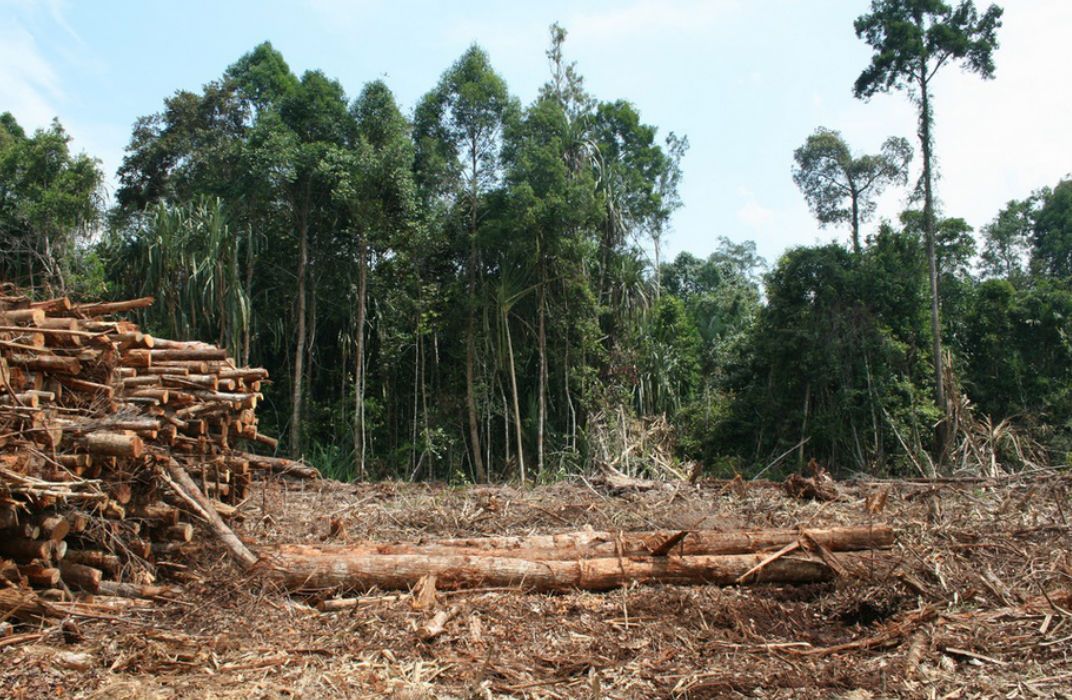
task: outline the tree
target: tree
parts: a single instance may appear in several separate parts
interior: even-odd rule
[[[993,55],[998,46],[997,31],[1001,24],[1002,8],[992,5],[980,16],[971,0],[963,0],[955,8],[941,0],[872,0],[870,13],[857,18],[854,25],[857,36],[864,39],[874,50],[871,62],[854,83],[854,95],[865,100],[877,93],[895,90],[907,92],[919,108],[918,131],[923,158],[922,186],[924,202],[924,223],[931,291],[931,323],[936,402],[943,413],[947,412],[943,383],[938,273],[935,245],[935,213],[933,139],[933,118],[931,84],[938,71],[947,63],[960,62],[964,68],[986,79],[992,78],[995,70]]]
[[[412,174],[413,151],[409,124],[399,109],[389,88],[381,81],[374,81],[365,87],[350,109],[356,129],[349,148],[332,152],[327,163],[334,183],[334,195],[349,212],[349,225],[355,238],[357,283],[354,328],[354,450],[356,473],[365,477],[367,447],[365,397],[367,388],[366,337],[370,248],[383,254],[396,245],[414,218],[415,196]]]
[[[466,261],[467,318],[465,335],[466,355],[466,397],[470,444],[470,455],[476,478],[482,482],[488,478],[481,453],[480,429],[476,399],[476,326],[479,253],[478,242],[482,198],[501,178],[501,141],[503,125],[517,109],[515,101],[509,95],[505,81],[495,72],[485,51],[474,45],[444,74],[436,88],[422,98],[415,115],[418,167],[432,190],[464,200],[468,250]]]
[[[821,225],[850,223],[854,253],[861,254],[860,224],[870,219],[875,209],[875,199],[888,184],[904,184],[907,180],[907,170],[913,154],[911,147],[904,138],[892,137],[885,141],[879,154],[855,157],[839,132],[819,127],[794,154],[793,178]]]
[[[1032,269],[1037,274],[1059,278],[1072,277],[1072,180],[1066,180],[1061,182],[1050,192],[1045,195],[1034,221],[1032,236]]]
[[[983,249],[980,255],[981,261],[981,271],[986,277],[1004,278],[1016,285],[1020,283],[1026,274],[1027,259],[1031,249],[1031,240],[1040,202],[1048,195],[1048,191],[1041,191],[1024,200],[1010,200],[993,221],[982,228],[983,242]]]
[[[86,240],[100,217],[102,174],[97,161],[84,154],[72,155],[69,146],[71,139],[58,121],[28,137],[9,112],[0,115],[0,274],[10,280],[54,288],[61,293],[66,291],[72,274],[79,243]]]
[[[281,155],[288,170],[282,194],[287,202],[298,239],[298,252],[296,274],[295,343],[291,395],[291,415],[289,448],[292,455],[301,455],[301,440],[304,366],[310,339],[307,335],[308,312],[307,275],[310,264],[310,241],[317,233],[314,226],[325,218],[324,207],[330,202],[330,182],[325,181],[325,164],[335,150],[342,147],[352,129],[352,118],[347,110],[346,99],[341,86],[318,71],[307,71],[302,77],[298,87],[284,97],[279,110],[280,126],[284,131],[279,142],[283,149]]]

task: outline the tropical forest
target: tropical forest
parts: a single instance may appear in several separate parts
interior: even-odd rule
[[[840,123],[817,123],[782,160],[817,238],[765,259],[761,243],[710,231],[703,255],[672,244],[690,176],[690,137],[646,117],[644,104],[591,89],[567,23],[544,22],[541,82],[511,86],[479,36],[406,104],[385,75],[348,85],[267,40],[242,47],[203,85],[177,85],[131,123],[115,173],[67,130],[63,113],[37,129],[0,104],[0,644],[10,663],[0,673],[0,695],[17,697],[337,697],[1058,697],[1068,686],[1072,456],[1072,177],[1040,179],[1008,199],[982,202],[991,218],[975,223],[944,202],[943,144],[935,130],[966,117],[941,92],[948,73],[1000,82],[1005,9],[968,0],[871,0],[843,17],[864,57],[842,90],[869,111],[896,99],[912,117],[877,145],[852,143]]]

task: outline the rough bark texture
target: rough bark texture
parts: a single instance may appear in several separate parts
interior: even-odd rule
[[[630,558],[621,557],[559,561],[530,561],[524,559],[486,556],[358,555],[334,554],[327,556],[314,550],[305,554],[295,551],[272,558],[269,575],[290,590],[339,589],[410,589],[423,576],[436,575],[437,587],[444,590],[477,587],[516,587],[531,591],[606,590],[634,583],[693,584],[735,584],[739,578],[763,563],[767,556],[760,554]],[[822,560],[785,556],[765,564],[750,576],[750,583],[804,583],[831,580],[836,574]]]
[[[592,531],[545,535],[447,539],[422,544],[404,543],[305,546],[301,545],[281,545],[271,552],[285,557],[293,553],[305,556],[321,553],[326,557],[393,555],[437,556],[483,556],[524,559],[534,561],[571,561],[579,559],[652,556],[658,553],[668,556],[683,556],[743,554],[773,550],[808,537],[834,552],[889,548],[894,542],[894,533],[888,526],[869,526],[806,530],[778,529],[730,531],[689,531],[667,530],[640,532],[620,532]]]
[[[939,283],[937,266],[935,236],[935,217],[933,195],[932,139],[931,132],[932,117],[928,84],[926,79],[920,79],[920,135],[923,159],[924,213],[924,227],[928,260],[931,297],[931,322],[936,404],[944,417],[948,412],[944,394],[941,341]],[[921,76],[926,76],[927,67],[924,61],[920,68]]]
[[[296,331],[291,400],[292,404],[289,447],[291,455],[297,457],[301,452],[300,438],[301,432],[302,387],[304,372],[304,347],[306,335],[306,269],[308,262],[308,226],[304,212],[300,224],[299,257],[297,275]]]

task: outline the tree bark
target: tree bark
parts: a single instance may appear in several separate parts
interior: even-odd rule
[[[479,556],[522,559],[530,561],[568,561],[618,557],[646,557],[661,554],[669,556],[704,556],[758,553],[783,547],[808,537],[832,552],[856,551],[888,548],[894,543],[894,533],[890,527],[877,525],[804,530],[784,529],[729,531],[689,531],[669,530],[634,532],[583,531],[551,535],[509,536],[446,539],[422,544],[402,543],[367,543],[351,545],[280,545],[271,550],[278,556],[286,557],[293,553],[306,556],[347,557],[390,555],[437,556]]]
[[[354,438],[356,474],[363,480],[365,476],[365,432],[364,409],[365,372],[364,361],[364,329],[366,318],[367,273],[367,248],[364,230],[358,235],[358,293],[355,336],[355,393]]]
[[[470,440],[470,450],[473,462],[475,480],[479,482],[488,481],[481,452],[480,430],[475,397],[475,326],[477,247],[477,241],[478,155],[475,137],[470,147],[471,171],[469,238],[469,247],[467,277],[467,292],[466,359],[466,394]]]
[[[920,72],[920,117],[919,132],[923,157],[924,211],[924,229],[928,260],[931,297],[931,322],[936,404],[944,417],[948,417],[943,381],[943,361],[941,347],[939,280],[937,266],[935,236],[935,217],[933,195],[933,175],[931,130],[932,118],[928,83],[926,79],[927,66],[925,61],[921,61]],[[944,445],[940,445],[939,449],[944,451]]]
[[[253,297],[252,287],[253,283],[254,261],[252,240],[252,231],[250,227],[247,231],[245,282],[246,297],[250,307],[249,313],[244,319],[242,337],[242,367],[248,366],[251,352],[252,303]]]
[[[306,336],[306,268],[308,260],[308,214],[304,208],[299,215],[299,252],[297,276],[296,332],[294,361],[292,381],[290,434],[289,447],[290,454],[295,457],[301,455],[301,445],[302,393],[304,370],[304,347]]]
[[[541,478],[544,474],[545,462],[545,429],[547,409],[547,387],[548,369],[546,341],[546,267],[541,263],[541,280],[539,297],[538,324],[539,375],[538,386],[538,416],[537,439],[537,473]]]
[[[851,212],[852,239],[854,254],[858,257],[861,253],[859,212],[859,200],[860,193],[854,189],[850,194],[852,211]]]
[[[516,435],[520,480],[524,484],[527,478],[524,457],[522,430],[519,407],[519,400],[515,366],[508,312],[504,307],[502,314],[502,320],[505,328],[511,385],[514,420]]]
[[[524,559],[481,556],[360,555],[305,553],[293,552],[274,557],[270,562],[270,575],[290,590],[357,589],[377,588],[400,590],[411,589],[423,576],[435,575],[437,588],[442,590],[482,587],[516,587],[532,591],[607,590],[635,583],[692,584],[736,584],[739,578],[761,566],[769,556],[764,554],[632,558],[614,557],[568,561],[529,561]],[[752,574],[749,583],[804,583],[830,580],[836,575],[831,567],[819,560],[788,555],[768,562]]]

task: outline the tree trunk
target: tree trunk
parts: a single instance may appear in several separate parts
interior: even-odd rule
[[[243,331],[242,367],[249,366],[249,362],[251,351],[252,302],[253,296],[252,288],[254,267],[253,244],[252,231],[250,227],[247,231],[245,286],[246,297],[250,307],[244,322]]]
[[[538,322],[539,377],[538,384],[538,416],[537,439],[537,474],[542,477],[544,473],[545,461],[544,447],[547,406],[546,402],[548,370],[547,366],[546,335],[546,267],[541,263],[541,280],[539,297]]]
[[[943,416],[949,415],[944,393],[941,342],[939,282],[937,266],[935,236],[935,218],[933,194],[933,175],[931,129],[932,117],[928,84],[925,78],[927,69],[926,63],[922,62],[920,76],[921,105],[919,131],[923,157],[924,203],[924,228],[927,251],[931,297],[931,322],[936,403]]]
[[[304,346],[306,338],[306,270],[308,259],[308,221],[307,213],[303,208],[299,221],[299,251],[297,277],[296,332],[291,401],[291,413],[289,449],[291,456],[298,457],[301,453],[302,388],[304,372]]]
[[[366,475],[365,464],[365,441],[364,396],[365,387],[364,372],[364,330],[366,318],[367,276],[367,248],[364,230],[358,237],[358,291],[355,337],[355,398],[354,431],[355,465],[356,472],[363,481]]]
[[[470,195],[469,247],[467,276],[468,310],[466,333],[466,387],[470,445],[475,477],[478,482],[487,482],[487,477],[481,453],[480,431],[475,396],[475,324],[477,248],[477,178],[478,174],[477,147],[474,142],[470,149],[472,173],[472,181]]]
[[[401,590],[412,589],[423,576],[435,575],[437,588],[445,590],[478,587],[517,587],[532,591],[607,590],[636,583],[693,584],[735,584],[751,572],[749,583],[805,583],[832,580],[836,574],[828,564],[816,559],[785,556],[770,561],[767,554],[632,558],[614,557],[569,561],[530,561],[523,559],[482,556],[364,555],[333,554],[328,557],[313,550],[279,553],[271,559],[271,575],[291,590],[356,589],[374,588]],[[869,556],[840,554],[837,559],[855,563]]]
[[[569,561],[615,557],[686,556],[745,554],[776,550],[807,537],[833,552],[857,551],[889,548],[894,542],[894,531],[886,526],[876,525],[819,529],[778,529],[727,531],[697,530],[693,531],[665,530],[637,532],[581,531],[549,535],[503,536],[446,539],[419,544],[403,543],[365,543],[349,545],[279,545],[273,551],[284,556],[292,552],[344,557],[387,555],[442,556],[478,556],[525,559],[531,561]]]
[[[527,477],[524,457],[522,431],[519,408],[519,401],[511,333],[509,325],[508,311],[504,309],[502,313],[502,318],[506,335],[511,385],[514,420],[516,435],[520,480],[523,485]]]
[[[860,193],[854,190],[850,193],[851,199],[851,205],[852,209],[851,213],[852,239],[854,253],[857,257],[861,254],[859,210],[859,200]]]

